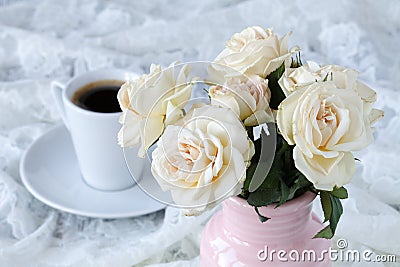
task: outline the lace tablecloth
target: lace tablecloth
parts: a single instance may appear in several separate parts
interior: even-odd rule
[[[18,168],[21,155],[33,141],[60,120],[48,89],[53,79],[63,81],[83,71],[107,67],[130,69],[139,73],[147,72],[152,62],[166,65],[173,61],[211,60],[222,50],[224,42],[234,33],[249,25],[271,26],[280,34],[293,30],[291,44],[301,45],[303,57],[323,63],[333,63],[355,68],[362,72],[362,79],[378,91],[379,97],[377,107],[384,109],[387,116],[377,125],[376,142],[356,157],[361,158],[355,178],[349,187],[350,199],[344,202],[345,210],[335,238],[345,238],[353,249],[369,248],[380,254],[400,254],[400,166],[399,162],[400,142],[400,95],[398,91],[400,63],[400,2],[394,1],[313,1],[309,0],[289,1],[191,1],[179,0],[172,3],[165,1],[92,0],[84,1],[4,1],[0,2],[0,222],[0,267],[27,266],[145,266],[153,264],[160,266],[194,266],[198,264],[200,231],[212,212],[193,218],[182,217],[176,209],[171,208],[138,218],[111,220],[92,219],[63,213],[48,207],[32,197],[22,185]],[[334,263],[335,266],[365,266],[367,263]],[[398,266],[399,263],[376,263],[367,266]]]

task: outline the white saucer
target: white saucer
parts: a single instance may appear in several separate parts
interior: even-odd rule
[[[71,213],[84,216],[100,218],[120,218],[138,216],[154,212],[164,208],[166,205],[156,201],[151,198],[142,191],[140,187],[136,185],[126,190],[109,192],[97,190],[87,185],[82,179],[70,136],[64,125],[60,125],[52,129],[36,140],[25,153],[21,161],[20,170],[22,180],[25,186],[30,192],[35,197],[44,203],[54,208]],[[147,161],[142,179],[155,182],[154,186],[157,186],[155,179],[151,176],[149,163]]]

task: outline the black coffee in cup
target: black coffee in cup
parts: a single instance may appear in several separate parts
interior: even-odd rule
[[[103,80],[87,84],[79,89],[75,92],[72,98],[72,102],[78,106],[84,109],[95,112],[104,113],[110,113],[121,112],[117,97],[118,91],[124,82],[117,80]]]

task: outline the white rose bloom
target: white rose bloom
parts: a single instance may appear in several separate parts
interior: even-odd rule
[[[253,75],[248,78],[232,77],[228,78],[223,85],[210,86],[209,93],[212,105],[217,105],[227,107],[236,113],[244,123],[247,126],[255,126],[273,120],[272,114],[269,108],[270,92],[268,85],[268,81],[256,75]]]
[[[285,94],[287,96],[298,88],[308,85],[317,81],[321,81],[325,78],[327,73],[320,72],[321,68],[316,62],[309,61],[304,65],[298,68],[289,68],[285,69],[285,73],[282,76],[278,82],[281,88]]]
[[[192,85],[186,81],[189,70],[187,65],[183,66],[175,79],[174,75],[175,65],[171,64],[167,69],[162,70],[160,66],[152,64],[150,68],[150,73],[142,75],[136,80],[127,82],[123,84],[118,93],[118,99],[123,113],[120,119],[122,127],[118,135],[118,142],[121,146],[126,147],[141,145],[138,153],[140,157],[144,157],[147,150],[159,137],[162,133],[166,125],[173,123],[182,117],[183,113],[182,110],[190,98]]]
[[[291,54],[298,50],[297,46],[288,51],[288,39],[291,33],[287,34],[280,39],[274,34],[272,29],[264,29],[258,26],[254,26],[244,29],[242,32],[234,34],[230,40],[226,42],[226,48],[218,55],[210,69],[210,74],[214,82],[221,82],[221,77],[228,73],[236,72],[240,74],[249,75],[258,75],[264,78],[283,64],[286,61],[289,65],[291,61]]]
[[[350,151],[362,149],[373,141],[373,129],[371,125],[376,118],[372,118],[372,103],[366,103],[366,96],[361,96],[359,92],[351,88],[340,88],[332,81],[326,82],[315,82],[306,86],[299,87],[280,104],[277,114],[277,122],[281,134],[290,145],[295,145],[294,154],[295,165],[314,185],[318,189],[331,191],[335,186],[340,187],[349,182],[355,172],[355,160]]]
[[[169,125],[157,143],[157,147],[152,154],[152,173],[161,187],[165,191],[170,190],[175,203],[184,209],[187,215],[196,215],[226,198],[240,193],[246,176],[246,169],[254,152],[254,145],[248,137],[245,129],[235,114],[230,110],[225,108],[207,105],[199,108],[192,109],[178,125]]]
[[[329,81],[333,82],[337,88],[355,90],[362,99],[364,104],[368,106],[367,109],[372,109],[369,111],[371,124],[384,116],[381,110],[374,109],[372,107],[377,98],[376,92],[363,83],[357,80],[359,73],[355,70],[336,65],[329,65],[321,66],[314,62],[310,61],[298,68],[291,68],[287,69],[280,79],[279,84],[286,96],[290,95],[293,92],[300,88],[307,86],[316,82]]]

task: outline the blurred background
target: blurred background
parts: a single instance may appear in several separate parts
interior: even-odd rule
[[[345,213],[338,229],[338,236],[345,237],[353,248],[371,248],[375,251],[400,255],[400,176],[399,155],[400,138],[397,132],[400,128],[399,106],[400,60],[400,1],[394,0],[338,0],[330,1],[304,0],[190,1],[184,0],[170,1],[88,0],[84,1],[20,0],[0,0],[0,266],[111,266],[145,266],[151,264],[158,266],[197,266],[199,234],[208,215],[198,218],[181,218],[176,210],[170,209],[134,219],[114,220],[89,219],[56,211],[33,199],[21,184],[18,167],[21,155],[32,142],[60,119],[50,95],[49,87],[52,80],[67,81],[70,77],[88,70],[110,67],[127,69],[139,73],[147,72],[151,63],[166,65],[174,61],[212,60],[224,47],[224,42],[247,26],[259,25],[265,28],[271,27],[280,35],[293,31],[289,46],[297,45],[301,47],[303,61],[312,60],[322,64],[337,64],[356,69],[361,72],[361,78],[378,92],[377,108],[383,109],[387,115],[377,126],[376,142],[356,157],[361,159],[356,176],[349,188],[351,197],[345,204]],[[399,266],[391,264],[375,263],[369,266]],[[348,263],[335,263],[336,266],[353,266]]]

